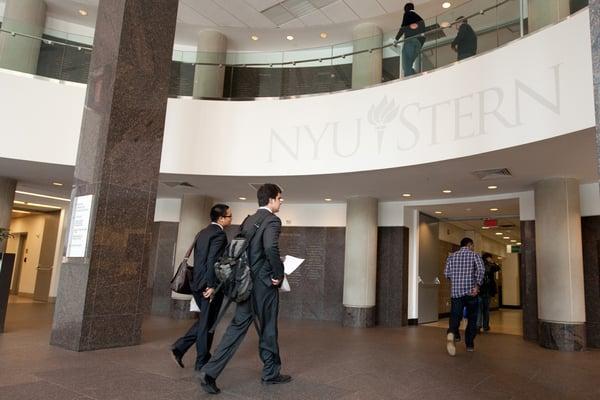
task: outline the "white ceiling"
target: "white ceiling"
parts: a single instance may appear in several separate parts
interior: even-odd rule
[[[360,22],[374,22],[386,32],[395,32],[401,22],[405,1],[397,0],[285,0],[285,3],[308,3],[312,11],[306,13],[294,11],[294,7],[287,6],[289,11],[285,10],[292,18],[279,26],[261,12],[270,7],[281,7],[282,0],[180,0],[178,12],[178,23],[175,44],[182,46],[195,46],[197,32],[203,29],[218,29],[228,37],[228,46],[229,50],[260,51],[289,50],[332,45],[350,41],[352,37],[352,29]],[[48,16],[73,23],[90,27],[94,27],[97,13],[98,0],[46,0],[48,7]],[[470,0],[452,0],[453,7],[449,10],[441,8],[442,0],[413,0],[420,15],[425,19],[445,13],[452,13],[453,9]],[[88,11],[88,15],[83,17],[78,14],[79,8]],[[284,38],[289,34],[295,36],[295,41],[288,41]],[[328,32],[328,37],[324,40],[318,35],[322,32]],[[249,38],[253,35],[259,35],[259,40],[255,42]]]

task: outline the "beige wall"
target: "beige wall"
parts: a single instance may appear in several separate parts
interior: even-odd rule
[[[519,258],[517,253],[511,253],[506,256],[502,264],[502,300],[504,305],[511,305],[516,306],[520,305],[519,267]]]
[[[23,260],[21,272],[19,286],[19,293],[33,294],[35,290],[35,286],[37,275],[37,266],[43,266],[48,267],[53,265],[56,246],[59,217],[59,213],[53,213],[49,214],[38,214],[20,218],[16,218],[11,221],[10,230],[14,233],[27,233],[23,254]],[[15,244],[10,244],[15,247],[17,240],[14,240]]]
[[[41,214],[18,218],[12,220],[10,230],[15,233],[28,233],[25,242],[22,267],[20,276],[19,293],[33,294],[34,292],[37,267],[39,263],[45,222],[45,216]]]

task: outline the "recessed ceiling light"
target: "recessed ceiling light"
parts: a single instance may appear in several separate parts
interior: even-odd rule
[[[451,7],[451,3],[449,2],[443,2],[442,5],[443,8],[446,9]]]
[[[445,194],[449,194],[452,193],[452,190],[446,189],[445,189],[441,191]]]
[[[407,198],[413,196],[409,193],[406,193],[402,194],[402,196]]]
[[[23,201],[14,200],[13,203],[16,204],[27,204]]]
[[[52,184],[55,186],[63,186],[63,184],[59,182],[53,182]]]
[[[498,186],[494,185],[491,185],[487,187],[489,190],[494,190],[498,189]]]
[[[504,236],[503,239],[508,240],[511,238],[508,236]]]
[[[517,241],[515,240],[511,240],[511,243],[517,243]]]
[[[324,201],[329,202],[333,201],[332,200],[331,198],[325,198]]]
[[[466,207],[465,211],[469,212],[473,210],[471,208],[467,208]]]
[[[244,201],[248,199],[245,197],[239,197],[238,199]]]
[[[498,236],[500,236],[504,234],[501,232],[498,232],[494,233]]]
[[[36,203],[31,203],[27,202],[26,205],[31,206],[45,208],[57,209],[61,209],[61,207],[49,205],[42,204]]]
[[[29,214],[32,212],[28,211],[18,210],[12,209],[13,214],[14,213],[25,214]]]
[[[450,27],[450,23],[446,21],[440,23],[440,27],[445,28],[446,28]]]
[[[522,245],[522,243],[521,242],[517,242],[516,245]]]
[[[481,229],[488,230],[486,229],[490,229],[490,228],[486,226],[482,226]]]
[[[439,214],[437,215],[444,213],[441,211],[435,211],[435,214]]]
[[[21,191],[16,190],[15,193],[32,196],[50,199],[58,200],[63,201],[70,202],[70,199],[53,196],[46,195],[29,192]]]
[[[495,212],[499,211],[499,209],[497,208],[490,208],[490,211]]]
[[[252,35],[251,38],[253,41],[258,41],[259,39],[259,37],[255,35]]]
[[[327,38],[328,34],[325,32],[321,32],[320,35],[320,37],[324,39]]]
[[[88,12],[87,11],[83,9],[79,9],[78,12],[81,16],[87,16],[88,14]]]
[[[294,40],[294,36],[290,35],[289,35],[285,37],[287,38],[286,39],[289,41],[290,41]]]

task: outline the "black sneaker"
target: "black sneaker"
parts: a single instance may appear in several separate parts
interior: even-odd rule
[[[220,389],[218,388],[216,384],[216,380],[212,377],[204,373],[203,372],[200,376],[201,387],[202,387],[204,391],[210,394],[216,394],[220,393]]]
[[[182,361],[183,355],[177,348],[173,347],[171,349],[171,353],[173,358],[176,363],[180,368],[184,368],[184,365]]]
[[[279,374],[279,375],[273,378],[266,380],[262,379],[262,384],[267,385],[283,384],[288,383],[292,380],[291,376],[282,374]]]

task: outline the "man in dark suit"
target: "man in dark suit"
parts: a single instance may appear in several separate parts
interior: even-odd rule
[[[190,328],[187,333],[176,341],[171,348],[174,359],[180,367],[184,367],[182,359],[187,350],[196,342],[196,354],[195,370],[200,370],[209,360],[211,356],[210,351],[214,334],[209,332],[217,317],[223,300],[222,292],[214,294],[214,289],[217,285],[214,267],[215,262],[222,256],[227,245],[227,238],[223,228],[231,224],[232,216],[230,208],[223,204],[216,204],[211,208],[210,215],[211,223],[197,234],[195,243],[193,275],[191,286],[193,297],[200,310],[199,318]]]
[[[279,296],[278,289],[284,277],[284,269],[280,256],[278,242],[281,229],[281,220],[275,215],[279,210],[281,203],[281,189],[275,184],[264,184],[259,188],[257,193],[259,208],[255,214],[248,217],[242,226],[242,233],[251,233],[255,225],[259,226],[249,245],[247,252],[249,262],[253,272],[253,295],[246,301],[238,304],[234,315],[213,357],[204,367],[200,378],[202,387],[207,393],[216,394],[220,392],[216,384],[216,380],[237,350],[254,319],[258,318],[259,328],[259,354],[263,364],[262,383],[267,385],[289,383],[292,377],[280,373],[281,363],[279,354],[277,321],[279,306]]]

